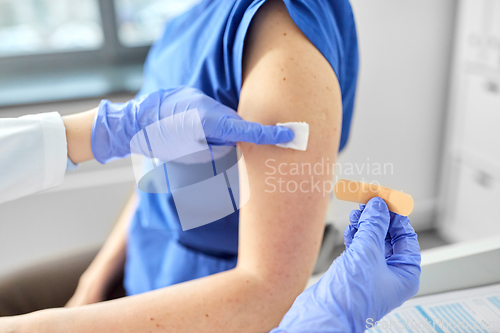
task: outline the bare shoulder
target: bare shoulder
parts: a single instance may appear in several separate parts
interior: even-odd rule
[[[335,109],[341,110],[341,98],[340,89],[336,75],[328,62],[324,57],[295,24],[290,16],[284,3],[280,0],[269,0],[259,9],[252,22],[246,38],[243,65],[243,83],[240,101],[240,107],[251,103],[246,98],[255,99],[253,95],[259,93],[259,100],[278,99],[283,103],[283,109],[290,110],[287,106],[296,105],[305,107],[318,106],[314,113],[323,118],[330,112],[334,117]],[[252,117],[245,108],[240,108],[239,112],[245,117]],[[324,106],[330,106],[326,110]],[[255,113],[254,107],[251,113]],[[275,116],[279,116],[279,111]]]

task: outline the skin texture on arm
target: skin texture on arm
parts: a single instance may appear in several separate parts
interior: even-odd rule
[[[292,171],[293,163],[314,165],[328,159],[333,164],[339,147],[341,120],[341,95],[336,76],[327,61],[294,24],[281,0],[266,1],[253,20],[246,43],[244,66],[244,81],[241,93],[239,112],[244,119],[272,125],[278,122],[304,121],[310,124],[309,148],[304,152],[270,146],[259,146],[252,144],[239,144],[245,158],[250,184],[250,199],[240,212],[239,260],[236,269],[131,297],[74,308],[48,310],[28,315],[20,325],[35,325],[36,332],[265,332],[277,326],[297,295],[302,291],[312,270],[321,242],[329,194],[322,191],[323,182],[330,182],[333,176],[325,172],[319,175]],[[273,189],[266,182],[270,170],[265,161],[277,167],[282,164],[281,173],[274,174],[276,186],[279,176],[285,185],[292,181],[309,192]]]
[[[323,170],[324,175],[317,175],[306,166],[312,167],[323,159],[333,163],[336,159],[340,138],[342,106],[340,90],[335,73],[327,61],[292,21],[282,1],[271,1],[265,5],[255,18],[246,41],[246,49],[244,65],[244,79],[238,112],[246,120],[269,124],[281,122],[304,121],[310,125],[310,133],[307,151],[298,151],[271,146],[258,146],[241,142],[240,147],[244,155],[250,183],[250,200],[240,211],[240,238],[239,267],[258,273],[264,281],[270,295],[275,294],[280,295],[269,311],[278,317],[267,317],[275,325],[279,315],[284,315],[295,298],[303,290],[312,271],[322,239],[329,194],[323,192],[323,183],[331,190],[332,174]],[[319,188],[311,188],[315,183]]]
[[[322,238],[329,194],[323,192],[323,184],[329,187],[333,178],[332,173],[319,175],[307,167],[328,159],[331,164],[335,161],[339,147],[342,111],[340,90],[335,73],[327,61],[292,21],[282,1],[270,1],[255,18],[246,41],[246,49],[244,67],[244,79],[238,112],[245,120],[256,121],[265,124],[275,124],[279,122],[304,121],[311,127],[307,152],[299,151],[271,146],[257,146],[252,144],[240,143],[250,180],[250,200],[240,211],[240,242],[239,265],[250,271],[259,271],[266,281],[273,281],[271,291],[281,290],[291,303],[303,289],[312,271]],[[319,182],[319,189],[311,186]],[[281,306],[292,305],[285,302]]]

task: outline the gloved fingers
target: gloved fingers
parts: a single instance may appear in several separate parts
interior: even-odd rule
[[[390,214],[387,205],[384,200],[376,196],[369,201],[361,214],[358,224],[358,230],[354,237],[353,244],[359,242],[361,247],[365,249],[368,248],[372,250],[376,250],[382,254],[385,254],[385,239],[388,231],[390,220]]]
[[[385,240],[385,257],[386,259],[390,258],[393,254],[393,250],[392,246],[391,237],[389,232],[387,232]]]
[[[254,122],[250,122],[236,118],[226,118],[223,125],[222,134],[221,132],[222,137],[215,139],[220,139],[232,142],[251,142],[257,144],[275,144],[288,142],[292,140],[294,136],[293,131],[287,128],[279,126],[264,125]]]
[[[352,243],[354,236],[357,230],[357,229],[350,224],[350,225],[347,226],[344,233],[344,242],[346,249],[348,249]]]
[[[400,292],[403,301],[412,297],[418,292],[420,281],[421,267],[420,269],[421,256],[417,236],[412,227],[408,218],[391,212],[391,222],[389,227],[389,231],[393,253],[386,261],[388,268],[397,276],[397,280],[400,284]]]
[[[391,237],[391,242],[393,254],[387,264],[396,265],[420,265],[420,261],[421,257],[417,234],[415,232],[409,221],[408,217],[392,213],[391,214],[391,222],[389,228],[389,233]]]
[[[351,211],[349,219],[350,225],[345,229],[344,236],[344,242],[347,250],[352,243],[355,234],[359,226],[358,225],[361,216],[366,206],[367,205],[359,204],[359,210],[355,210]],[[384,241],[385,258],[388,258],[393,254],[392,247],[391,237],[388,231],[386,233]],[[394,213],[388,212],[392,215]]]
[[[362,210],[352,210],[349,217],[350,225],[357,229],[359,220],[362,213]]]
[[[352,242],[354,236],[357,230],[357,228],[360,216],[361,216],[362,210],[352,210],[349,217],[350,224],[346,227],[344,234],[344,242],[346,249],[348,249]],[[364,209],[364,206],[360,209]],[[362,206],[361,204],[360,207]]]

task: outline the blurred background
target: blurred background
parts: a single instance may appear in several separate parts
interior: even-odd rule
[[[422,247],[427,248],[500,234],[500,218],[494,212],[500,199],[500,0],[351,0],[357,21],[361,60],[357,98],[351,134],[346,149],[340,154],[338,176],[345,178],[376,182],[409,193],[415,198],[415,209],[410,218],[419,233]],[[141,86],[142,68],[149,46],[161,33],[165,23],[187,10],[200,0],[0,0],[0,117],[15,117],[32,113],[59,111],[62,115],[94,108],[103,97],[118,102],[131,99]],[[26,266],[98,247],[106,237],[134,186],[133,174],[129,159],[102,166],[95,162],[84,163],[77,171],[69,173],[61,187],[0,206],[0,276]],[[342,243],[342,236],[350,212],[356,205],[334,200],[327,216],[328,230],[317,270],[331,263]],[[377,164],[391,166],[379,173],[373,171]],[[346,171],[349,164],[357,170],[352,175]]]

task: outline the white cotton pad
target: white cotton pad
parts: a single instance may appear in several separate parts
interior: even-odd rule
[[[278,123],[275,125],[285,127],[291,129],[294,133],[294,137],[291,141],[284,143],[277,144],[275,145],[284,148],[289,148],[302,151],[306,151],[308,142],[309,134],[309,124],[304,122],[289,122],[287,123]]]

